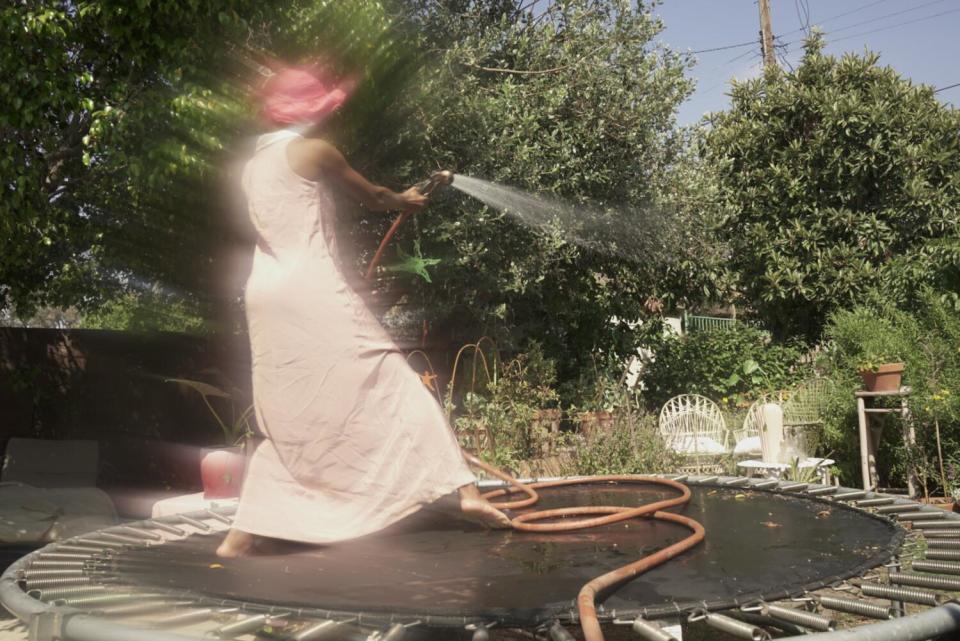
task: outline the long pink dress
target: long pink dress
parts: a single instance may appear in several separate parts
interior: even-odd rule
[[[259,238],[244,297],[251,345],[254,404],[258,423],[268,436],[251,456],[235,521],[236,528],[253,534],[312,543],[328,543],[360,536],[382,529],[474,479],[439,406],[358,295],[347,284],[337,264],[332,231],[334,207],[326,184],[304,179],[292,171],[286,157],[287,144],[299,135],[286,130],[260,137],[255,155],[244,168],[243,187]]]

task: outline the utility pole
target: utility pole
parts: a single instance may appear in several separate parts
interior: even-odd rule
[[[764,67],[768,69],[777,66],[773,43],[773,36],[769,0],[758,0],[760,16],[760,20],[762,43],[762,50],[764,62]]]

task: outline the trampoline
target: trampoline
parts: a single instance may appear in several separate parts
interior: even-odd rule
[[[332,546],[312,547],[278,542],[254,557],[218,560],[213,552],[230,525],[231,508],[196,512],[106,529],[49,546],[20,560],[3,575],[0,597],[6,608],[37,631],[34,639],[138,639],[162,641],[201,637],[290,639],[398,639],[413,631],[440,631],[440,638],[488,638],[498,628],[517,628],[556,639],[571,639],[564,626],[578,624],[577,593],[590,579],[683,540],[690,532],[677,523],[644,517],[574,532],[484,531],[454,520],[440,504],[377,534]],[[898,497],[838,487],[741,478],[682,476],[691,491],[690,503],[670,510],[700,522],[708,534],[701,544],[599,596],[597,614],[604,626],[629,625],[641,639],[671,639],[660,623],[701,622],[742,638],[758,639],[807,633],[870,634],[869,639],[922,639],[958,629],[960,607],[952,602],[952,591],[960,591],[960,516]],[[584,484],[543,489],[536,508],[609,505],[635,507],[675,495],[665,487],[593,481]],[[838,620],[879,623],[835,632]]]

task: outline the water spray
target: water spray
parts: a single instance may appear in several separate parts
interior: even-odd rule
[[[367,281],[371,280],[387,246],[397,230],[413,212],[412,208],[401,212],[394,221],[390,228],[383,238],[374,256],[369,265],[365,277]],[[416,190],[424,196],[430,196],[437,188],[452,184],[454,179],[454,173],[448,170],[441,170],[432,173],[429,178],[415,185]]]

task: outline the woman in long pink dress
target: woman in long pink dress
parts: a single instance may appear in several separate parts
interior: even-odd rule
[[[320,122],[343,102],[348,90],[305,69],[287,69],[274,76],[266,85],[263,114],[278,126],[310,124],[302,134],[286,128],[260,137],[254,155],[244,168],[242,181],[250,216],[258,234],[252,270],[246,285],[245,302],[251,348],[254,403],[258,423],[267,436],[250,459],[233,528],[216,553],[227,558],[249,553],[258,536],[324,544],[357,537],[380,530],[447,494],[458,492],[463,516],[491,527],[509,527],[508,518],[482,499],[440,407],[339,269],[333,233],[333,189],[341,190],[373,211],[421,208],[426,200],[414,187],[400,194],[372,184],[354,171],[336,149],[320,137]]]

